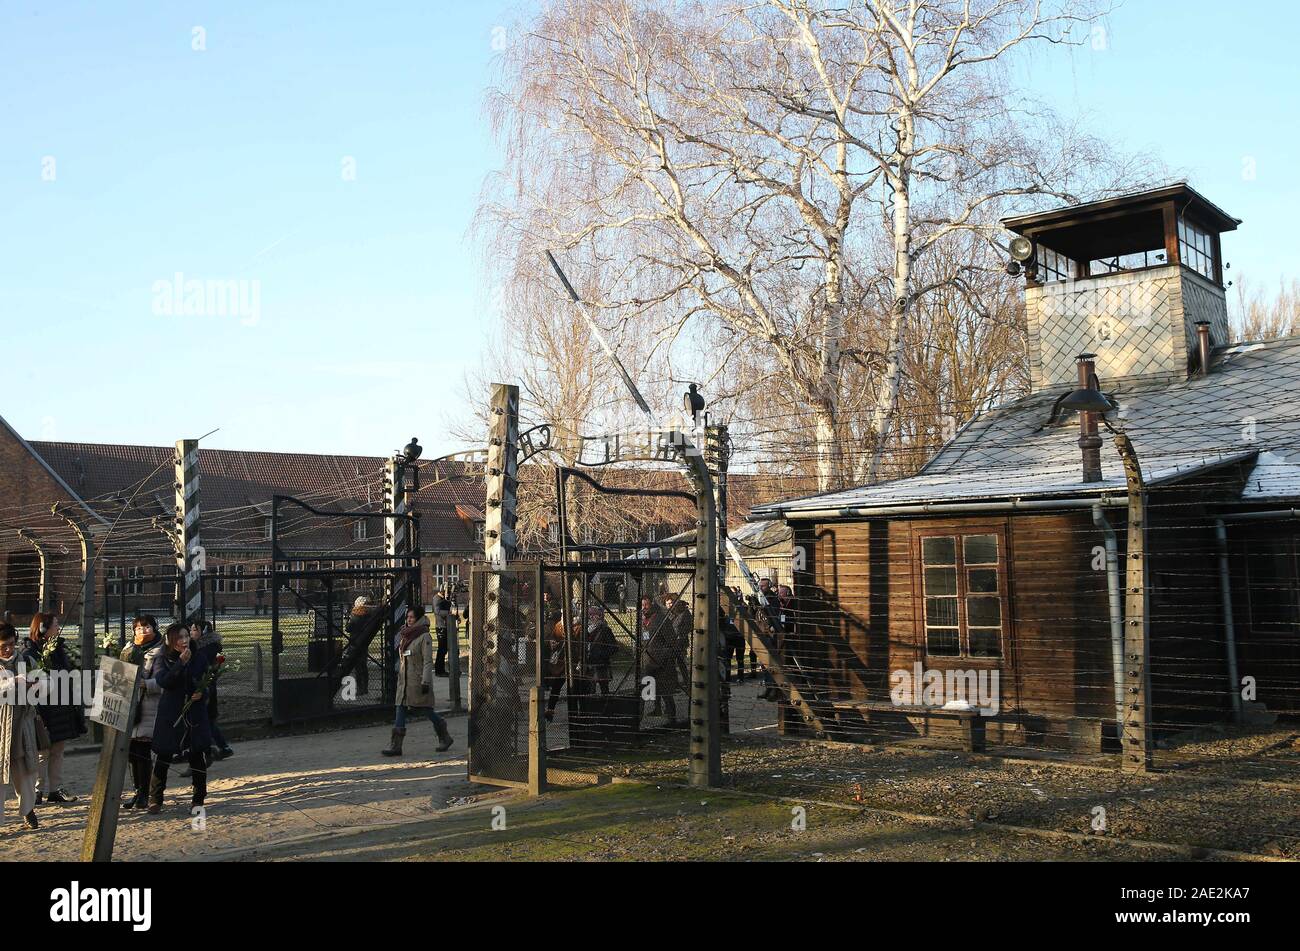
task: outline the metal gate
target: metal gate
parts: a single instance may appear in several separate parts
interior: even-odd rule
[[[691,606],[694,599],[694,567],[677,559],[633,559],[548,565],[513,565],[501,574],[477,567],[471,577],[470,779],[511,785],[524,783],[529,776],[529,704],[532,687],[541,687],[547,753],[571,768],[604,765],[627,754],[678,757],[686,770],[689,743]]]
[[[394,556],[361,548],[344,553],[348,543],[382,535],[357,529],[356,525],[392,519],[408,519],[414,536],[418,522],[414,516],[382,512],[330,512],[316,509],[296,498],[275,496],[272,514],[272,560],[269,580],[271,627],[271,713],[274,724],[351,712],[361,713],[392,706],[395,695],[395,638],[409,597],[421,590],[418,540],[408,555]]]

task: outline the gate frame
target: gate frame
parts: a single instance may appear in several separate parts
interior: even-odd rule
[[[406,576],[409,585],[413,578],[418,591],[421,569],[418,516],[409,512],[338,510],[321,510],[294,496],[275,494],[271,501],[270,567],[269,571],[271,634],[271,717],[273,724],[282,725],[351,713],[361,714],[392,706],[395,684],[390,672],[394,661],[391,631],[396,622],[384,604],[377,607],[385,611],[381,631],[381,698],[379,702],[346,710],[337,710],[304,716],[281,716],[280,655],[285,648],[280,623],[280,590],[291,580],[322,580],[343,577],[367,577],[388,580]],[[301,558],[285,553],[280,544],[280,508],[282,504],[292,505],[318,517],[344,519],[381,518],[395,522],[405,522],[411,546],[407,554],[394,556],[386,554],[363,559],[376,562],[374,568],[323,568],[294,570],[290,567],[293,561],[308,560],[324,564],[346,563],[359,560],[359,553],[324,553]],[[315,677],[335,676],[333,660]],[[332,611],[328,611],[326,621],[332,630],[334,626]],[[346,641],[346,631],[339,631],[340,637]],[[367,649],[365,659],[371,656]]]

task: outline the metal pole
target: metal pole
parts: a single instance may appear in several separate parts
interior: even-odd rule
[[[1216,545],[1218,557],[1227,668],[1228,690],[1235,722],[1243,721],[1243,701],[1239,676],[1230,572],[1229,549],[1225,521],[1221,518],[1215,518]]]

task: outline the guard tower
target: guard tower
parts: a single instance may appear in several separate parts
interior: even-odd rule
[[[1052,211],[1003,219],[1003,226],[1023,239],[1013,249],[1025,268],[1032,390],[1075,384],[1077,354],[1095,353],[1098,376],[1109,383],[1132,377],[1181,379],[1200,369],[1197,323],[1208,322],[1211,347],[1225,347],[1229,337],[1220,236],[1241,224],[1184,183]]]

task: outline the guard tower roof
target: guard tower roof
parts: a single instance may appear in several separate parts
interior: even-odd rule
[[[1183,181],[1171,185],[1082,204],[1062,207],[1042,212],[1005,218],[1001,222],[1009,231],[1036,240],[1042,240],[1050,247],[1077,260],[1088,260],[1105,255],[1139,250],[1161,244],[1162,214],[1171,205],[1177,217],[1189,216],[1203,227],[1216,234],[1235,230],[1242,221],[1225,212]]]

